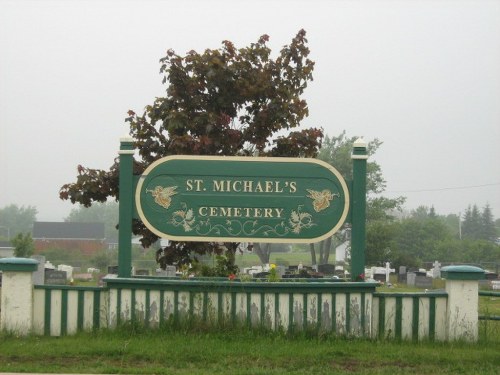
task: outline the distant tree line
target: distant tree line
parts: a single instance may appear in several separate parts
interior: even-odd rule
[[[437,215],[434,209],[422,206],[415,210],[407,217],[400,219],[376,220],[367,224],[367,264],[380,264],[388,260],[396,266],[403,265],[413,267],[421,266],[423,262],[436,260],[448,262],[479,263],[485,262],[500,263],[500,247],[496,241],[498,235],[499,219],[495,222],[489,205],[485,206],[481,213],[476,205],[469,206],[462,218],[457,215]]]

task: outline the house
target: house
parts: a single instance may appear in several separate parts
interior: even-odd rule
[[[13,257],[14,255],[14,248],[11,243],[10,241],[0,241],[0,258]]]
[[[86,255],[91,255],[100,250],[108,248],[105,238],[105,234],[104,223],[63,222],[34,222],[32,237],[34,242],[35,254],[48,249],[56,249],[79,250]]]

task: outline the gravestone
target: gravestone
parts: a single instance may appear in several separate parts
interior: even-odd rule
[[[279,266],[276,266],[276,270],[279,276],[282,277],[285,275],[286,271],[286,267],[281,265],[277,265]]]
[[[385,278],[386,283],[389,283],[390,279],[390,272],[391,274],[390,264],[391,263],[387,262],[385,264],[385,270],[386,280]]]
[[[53,270],[45,270],[45,285],[66,285],[67,283],[67,274],[65,271]]]
[[[407,270],[406,266],[400,266],[399,269],[398,278],[398,282],[401,283],[406,283],[407,281]]]
[[[424,289],[432,288],[432,284],[433,278],[426,276],[417,275],[415,279],[415,287]]]
[[[175,277],[176,275],[176,267],[172,265],[167,265],[165,270],[164,270],[160,268],[155,270],[155,275],[161,277]]]
[[[150,271],[147,269],[139,269],[135,270],[135,275],[138,276],[148,276],[150,275]]]
[[[45,256],[41,255],[34,255],[30,257],[38,261],[38,265],[37,269],[33,274],[33,285],[44,285],[45,281]]]
[[[60,264],[59,266],[58,264],[57,270],[66,272],[66,276],[68,281],[71,281],[69,280],[73,279],[73,267],[69,265]]]
[[[435,278],[440,278],[441,276],[441,263],[440,263],[436,260],[433,264],[432,273],[432,277]]]
[[[322,264],[318,266],[318,271],[326,275],[334,275],[335,273],[335,265],[329,264]]]
[[[114,265],[112,266],[108,266],[108,272],[106,273],[111,274],[118,274],[118,265]]]
[[[407,275],[407,285],[410,286],[415,286],[416,276],[417,276],[415,272],[409,272],[405,275]]]

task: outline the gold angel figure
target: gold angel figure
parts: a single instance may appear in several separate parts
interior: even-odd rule
[[[171,197],[178,193],[174,190],[178,187],[177,186],[165,187],[160,186],[156,186],[153,190],[146,190],[146,194],[150,192],[155,199],[155,202],[166,209],[168,209],[171,203]]]
[[[339,194],[332,194],[332,192],[326,189],[320,192],[318,191],[307,189],[307,190],[310,194],[306,197],[313,199],[313,207],[316,212],[319,212],[329,207],[330,205],[330,201],[332,201],[335,196],[339,197]]]

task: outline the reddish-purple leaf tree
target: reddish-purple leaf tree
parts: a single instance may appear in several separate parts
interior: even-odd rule
[[[285,45],[275,59],[270,58],[271,50],[266,44],[270,38],[265,34],[247,47],[237,49],[230,41],[224,41],[220,49],[208,49],[201,53],[190,51],[184,56],[177,55],[173,50],[169,50],[164,58],[160,59],[163,82],[166,86],[166,95],[158,98],[140,114],[129,109],[127,120],[138,154],[134,166],[134,174],[140,174],[150,164],[160,158],[170,155],[258,155],[263,156],[316,157],[323,136],[322,129],[313,128],[297,131],[301,120],[308,115],[307,102],[300,97],[312,77],[314,62],[308,58],[309,52],[305,30],[300,30],[289,45]],[[111,197],[118,198],[118,165],[116,159],[109,171],[86,168],[79,165],[76,182],[63,185],[60,190],[60,198],[89,207],[94,201],[103,202]],[[214,243],[173,242],[171,246],[159,252],[157,259],[163,267],[170,262],[187,263],[193,254],[222,253],[221,245]],[[142,246],[149,246],[159,239],[137,220],[133,223],[133,232],[142,236]],[[234,250],[235,246],[224,246]]]

